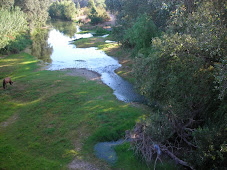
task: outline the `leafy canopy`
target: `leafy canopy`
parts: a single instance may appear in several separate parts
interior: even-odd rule
[[[18,7],[17,7],[10,9],[4,8],[0,8],[0,49],[3,48],[10,43],[10,42],[15,40],[17,36],[21,34],[23,32],[28,29],[27,25],[26,16]]]

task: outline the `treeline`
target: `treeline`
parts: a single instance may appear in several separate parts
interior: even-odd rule
[[[227,81],[226,20],[226,1],[222,0],[213,1],[209,0],[188,0],[180,1],[164,0],[160,1],[156,0],[132,0],[128,1],[124,0],[106,0],[107,7],[117,15],[117,20],[118,26],[114,28],[113,33],[114,37],[126,48],[132,49],[134,60],[134,73],[138,90],[147,97],[149,105],[153,107],[153,111],[145,120],[138,123],[131,133],[135,133],[136,137],[132,142],[133,147],[137,153],[143,156],[146,161],[160,157],[161,159],[160,151],[168,155],[178,163],[190,168],[201,169],[223,169],[226,167],[227,149],[226,145],[227,139],[227,114],[226,95]]]
[[[49,9],[49,13],[52,19],[53,18],[67,20],[72,20],[74,19],[76,15],[80,15],[81,13],[85,15],[91,20],[91,24],[95,24],[102,23],[110,19],[106,11],[105,6],[106,8],[105,1],[106,0],[79,0],[73,0],[75,1],[69,0],[56,0],[56,1],[52,3]]]
[[[80,5],[76,5],[78,6],[76,9],[76,6],[74,2],[70,0],[64,0],[59,2],[58,0],[56,0],[56,1],[52,3],[49,9],[49,13],[51,17],[52,18],[56,18],[66,20],[73,20],[73,19],[80,8]]]
[[[87,7],[90,2],[89,1],[91,0],[73,0],[74,3],[77,4],[79,3],[81,8]],[[106,7],[106,5],[105,0],[94,0],[94,4],[95,3],[97,7]]]

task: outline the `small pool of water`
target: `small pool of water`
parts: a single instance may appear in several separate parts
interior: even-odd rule
[[[94,147],[95,155],[99,158],[106,161],[107,162],[111,164],[117,163],[116,162],[118,158],[116,153],[114,149],[114,147],[118,145],[123,144],[124,140],[121,139],[121,140],[110,142],[103,142],[97,143]]]

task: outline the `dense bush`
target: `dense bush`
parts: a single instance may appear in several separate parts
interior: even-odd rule
[[[60,2],[57,0],[57,1],[52,3],[49,9],[49,13],[51,17],[51,18],[55,18],[67,20],[72,20],[74,18],[77,11],[75,4],[75,3],[70,0],[68,0],[60,1]]]
[[[3,54],[7,54],[18,53],[23,50],[28,46],[32,44],[32,40],[31,40],[29,35],[25,34],[24,34],[17,36],[15,40],[10,42],[8,45],[1,49],[0,48],[0,53]]]
[[[176,1],[164,0],[160,1],[156,0],[149,1],[151,0],[142,0],[144,1],[138,0],[132,0],[128,1],[122,0],[106,0],[106,3],[109,10],[117,14],[117,19],[118,29],[120,25],[121,27],[121,36],[117,36],[120,34],[116,33],[113,34],[117,35],[114,37],[120,42],[124,42],[124,38],[123,38],[127,33],[127,29],[132,27],[137,20],[141,15],[147,14],[152,20],[160,32],[165,30],[167,22],[170,17],[171,11],[175,6]],[[117,32],[117,29],[113,30]]]
[[[123,43],[127,45],[127,43],[130,47],[134,47],[135,52],[138,53],[139,51],[139,53],[147,55],[150,45],[151,47],[152,38],[157,37],[159,34],[157,28],[153,22],[151,17],[146,14],[142,14],[144,15],[139,16],[136,21],[131,28],[127,29],[125,34],[124,37],[124,41]]]
[[[225,2],[221,0],[214,2],[210,1],[195,1],[195,5],[186,7],[184,3],[179,3],[176,9],[172,11],[166,32],[160,37],[153,38],[152,42],[150,47],[142,44],[138,37],[135,41],[131,41],[139,53],[145,46],[149,54],[142,57],[138,52],[135,60],[134,73],[137,80],[137,86],[141,93],[147,97],[151,104],[156,106],[155,110],[147,119],[136,126],[134,132],[137,137],[133,141],[136,151],[144,156],[145,159],[149,161],[151,157],[158,153],[156,145],[177,162],[185,166],[203,169],[220,169],[226,167],[227,150],[226,145],[226,128],[227,113],[226,100],[226,89],[227,83],[226,70],[226,26],[224,14],[226,6]],[[142,29],[142,22],[138,22],[137,28]],[[125,34],[134,35],[128,32]],[[146,38],[141,38],[141,40],[146,40]],[[136,27],[132,26],[131,30]]]
[[[14,10],[14,8],[9,9],[5,8],[0,8],[0,49],[3,48],[10,43],[10,42],[15,40],[17,36],[21,34],[21,32],[25,31],[27,29],[27,25],[26,16],[17,6]]]

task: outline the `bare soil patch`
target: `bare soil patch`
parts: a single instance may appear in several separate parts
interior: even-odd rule
[[[99,170],[98,168],[91,164],[82,160],[80,160],[76,158],[76,159],[73,160],[68,166],[69,169],[72,170]]]
[[[69,71],[65,74],[72,76],[76,76],[85,77],[87,80],[96,81],[101,84],[102,84],[101,77],[101,75],[93,71],[92,71],[85,69],[69,68],[65,69],[62,69],[62,71]]]
[[[17,120],[18,116],[17,114],[16,114],[12,116],[5,121],[0,123],[0,130],[7,127],[8,126],[13,123]]]

